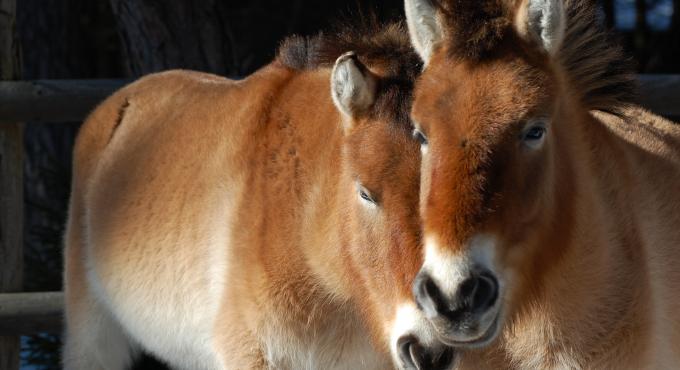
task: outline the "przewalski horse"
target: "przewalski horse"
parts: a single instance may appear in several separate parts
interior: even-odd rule
[[[283,46],[276,60],[245,80],[237,82],[202,73],[179,71],[151,75],[121,90],[101,104],[86,121],[77,138],[65,260],[66,336],[63,361],[67,369],[123,369],[141,348],[152,353],[177,369],[378,369],[400,367],[442,368],[453,361],[452,350],[436,341],[433,331],[394,337],[399,315],[428,322],[419,312],[397,312],[397,302],[411,299],[411,284],[422,262],[418,201],[420,154],[408,117],[412,83],[421,66],[402,26],[389,26],[380,31],[331,38],[291,39]],[[334,60],[349,49],[357,52],[340,57],[332,70]]]
[[[632,76],[616,45],[599,26],[594,1],[528,0],[498,0],[452,1],[405,0],[410,35],[426,66],[415,85],[412,117],[422,148],[420,209],[423,220],[424,263],[412,288],[419,306],[437,330],[440,340],[461,350],[460,369],[671,369],[680,365],[680,127],[629,103]]]

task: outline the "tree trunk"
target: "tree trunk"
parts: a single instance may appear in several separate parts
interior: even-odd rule
[[[602,3],[602,7],[604,12],[606,25],[609,29],[613,28],[615,26],[616,22],[615,8],[614,5],[615,0],[603,0]]]
[[[16,0],[0,0],[0,80],[14,80],[18,78],[20,74],[19,51],[18,41],[16,33]]]
[[[20,123],[12,122],[0,122],[0,292],[17,292],[22,290],[22,280],[23,260],[22,256],[23,212],[23,128]],[[15,31],[16,15],[16,0],[0,0],[0,79],[5,80],[17,79],[20,73],[19,64],[19,49]],[[0,369],[14,370],[19,368],[20,342],[17,336],[0,336]]]
[[[376,14],[379,19],[395,18],[401,15],[404,0],[328,0],[324,1],[296,0],[285,2],[274,0],[251,0],[244,2],[216,0],[191,1],[187,0],[168,1],[162,0],[109,0],[118,25],[118,30],[127,59],[128,72],[134,76],[175,68],[193,69],[210,72],[230,77],[242,77],[271,61],[278,45],[284,37],[291,34],[310,35],[329,27],[335,20],[355,18],[364,14]]]
[[[221,1],[211,0],[193,1],[135,0],[109,0],[117,22],[130,73],[135,76],[168,69],[179,68],[201,70],[224,75],[233,75],[239,72],[233,59],[233,46],[231,34],[225,22],[226,10]]]

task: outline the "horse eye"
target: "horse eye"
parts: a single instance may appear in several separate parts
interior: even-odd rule
[[[367,189],[360,185],[358,185],[358,192],[361,199],[374,205],[378,204]]]
[[[523,132],[521,138],[523,144],[530,149],[536,150],[541,148],[545,140],[545,135],[547,131],[546,126],[547,123],[543,120],[536,120],[526,125],[528,126]]]
[[[428,141],[426,137],[420,130],[416,129],[414,129],[413,132],[413,137],[419,142],[421,146],[423,145],[427,145],[428,143]]]
[[[525,133],[524,138],[525,141],[539,140],[542,139],[546,131],[544,127],[540,126],[533,126]]]

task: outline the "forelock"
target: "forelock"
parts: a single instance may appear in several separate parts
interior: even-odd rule
[[[401,22],[383,24],[369,17],[352,23],[338,24],[333,31],[310,37],[291,36],[282,43],[277,56],[277,61],[287,67],[300,70],[309,70],[332,67],[338,57],[349,51],[354,52],[361,63],[365,65],[380,78],[375,104],[369,112],[369,118],[392,122],[399,126],[405,127],[410,125],[409,113],[414,82],[422,68],[422,62],[411,46],[406,26]]]
[[[563,0],[566,22],[565,37],[559,48],[554,54],[557,69],[562,70],[574,92],[586,108],[617,113],[634,99],[636,90],[634,68],[630,58],[625,56],[619,42],[606,28],[595,1]],[[498,56],[503,44],[507,46],[523,42],[516,35],[512,20],[522,1],[518,0],[431,0],[437,9],[443,26],[444,38],[443,43],[448,52],[448,57],[456,59],[467,59],[473,62],[480,62]]]
[[[439,13],[444,26],[444,42],[450,56],[475,60],[483,59],[490,55],[512,31],[512,24],[508,15],[509,11],[506,1],[500,0],[432,0]]]

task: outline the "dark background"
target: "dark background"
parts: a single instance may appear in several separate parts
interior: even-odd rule
[[[245,76],[271,60],[279,43],[287,34],[311,35],[328,28],[335,22],[374,15],[380,20],[403,18],[403,0],[292,0],[288,1],[256,0],[17,0],[17,26],[22,52],[22,79],[134,78],[152,72],[173,68],[197,69],[235,78]],[[79,123],[31,124],[26,126],[25,211],[25,291],[61,290],[61,265],[62,235],[66,215],[70,178],[71,149]],[[609,26],[618,30],[628,51],[635,59],[640,73],[680,73],[680,10],[680,0],[599,0],[603,16]],[[59,336],[45,334],[23,338],[22,363],[26,369],[58,369]],[[137,368],[150,368],[152,361],[147,360]]]

